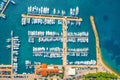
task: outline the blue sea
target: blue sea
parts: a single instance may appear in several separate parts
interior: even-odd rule
[[[33,55],[32,50],[33,44],[35,48],[36,47],[40,46],[49,47],[58,47],[56,46],[62,47],[62,44],[58,42],[54,43],[41,43],[29,44],[28,41],[27,31],[30,30],[37,30],[42,31],[49,30],[59,32],[63,31],[62,30],[62,26],[56,25],[52,26],[36,25],[28,25],[23,27],[21,24],[21,14],[23,13],[27,13],[27,7],[31,5],[32,6],[39,6],[37,7],[45,6],[49,7],[51,9],[55,8],[58,9],[64,9],[68,13],[70,8],[74,8],[77,6],[79,6],[79,17],[81,17],[83,18],[83,22],[82,22],[80,27],[75,27],[69,26],[68,31],[72,32],[87,31],[89,32],[89,43],[87,44],[77,44],[68,43],[68,47],[72,48],[75,46],[76,48],[83,47],[89,47],[90,51],[89,52],[90,56],[86,59],[95,59],[95,39],[90,22],[89,18],[91,15],[95,17],[95,21],[99,35],[100,39],[100,44],[104,61],[107,65],[117,72],[120,73],[120,36],[119,38],[120,33],[119,30],[120,24],[119,20],[120,18],[119,13],[120,15],[120,9],[119,11],[120,5],[119,6],[120,1],[118,0],[73,0],[28,0],[14,0],[16,3],[16,5],[14,5],[10,3],[5,11],[6,19],[4,19],[0,18],[0,64],[10,64],[10,50],[6,49],[6,45],[10,44],[8,43],[6,43],[6,39],[9,38],[10,38],[10,31],[12,30],[14,31],[14,35],[16,35],[20,36],[21,43],[19,59],[19,67],[20,65],[19,72],[21,73],[25,71],[26,71],[25,66],[22,66],[25,64],[25,60],[38,61],[40,61],[44,63],[52,64],[62,64],[62,59],[45,59],[38,57],[38,58],[31,56]],[[75,60],[75,58],[71,58],[68,60]],[[1,3],[2,0],[0,0]]]

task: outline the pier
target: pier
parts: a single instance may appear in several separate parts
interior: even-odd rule
[[[11,65],[13,70],[13,53],[14,40],[13,35],[13,31],[11,31]],[[13,71],[11,72],[13,75]]]
[[[25,14],[20,15],[24,18],[34,18],[38,19],[39,18],[52,19],[62,20],[66,18],[66,20],[75,21],[83,21],[82,18],[73,17],[67,16],[61,16],[49,15],[39,15],[27,14],[28,15]]]
[[[37,38],[62,38],[62,36],[33,36],[35,35],[31,36],[31,35],[28,37]],[[87,38],[87,37],[75,36],[67,36],[67,38],[75,38],[73,39],[78,38]]]
[[[99,58],[100,55],[99,51],[100,45],[99,47],[100,43],[99,45],[99,39],[97,31],[94,20],[94,17],[92,16],[90,16],[90,19],[93,31],[95,36],[96,46],[96,54],[97,64],[98,66],[100,59],[99,61],[100,57]]]
[[[62,56],[63,61],[63,65],[66,71],[67,60],[67,21],[68,20],[64,19],[62,25],[63,37],[63,58]],[[64,79],[66,79],[65,76],[66,78],[65,74],[66,76],[66,72],[65,70],[64,73]]]
[[[67,65],[67,67],[78,68],[97,68],[97,66],[95,65],[90,66],[86,65]]]
[[[1,17],[4,15],[4,11],[5,11],[10,1],[11,0],[7,0],[7,2],[3,9],[2,10],[0,14],[0,18]]]
[[[120,76],[109,68],[109,67],[105,65],[102,59],[102,54],[100,49],[100,45],[98,33],[96,27],[94,20],[94,17],[92,16],[90,16],[90,19],[93,31],[95,36],[96,42],[96,51],[97,65],[96,65],[98,68],[98,72],[105,72],[103,69],[103,68],[107,70],[105,71],[115,74],[119,79],[120,77]]]

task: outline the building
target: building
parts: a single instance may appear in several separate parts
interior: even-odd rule
[[[12,66],[10,65],[5,65],[7,66],[3,65],[0,65],[0,78],[11,78],[12,72]]]
[[[76,72],[75,68],[69,68],[67,73],[69,76],[73,76],[77,73]]]
[[[63,70],[57,66],[51,65],[47,66],[47,64],[43,64],[41,65],[36,67],[35,73],[38,75],[42,75],[40,76],[45,77],[49,75],[50,74],[57,74],[63,72]]]

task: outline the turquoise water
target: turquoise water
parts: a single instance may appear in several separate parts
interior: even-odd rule
[[[83,61],[90,60],[88,61],[92,60],[96,60],[96,56],[95,51],[96,51],[95,48],[95,39],[93,31],[92,32],[92,27],[91,27],[89,19],[84,20],[86,19],[82,17],[84,21],[82,22],[80,27],[74,26],[68,26],[68,32],[80,32],[84,31],[89,32],[89,42],[87,43],[80,43],[78,42],[74,43],[70,43],[70,42],[66,45],[68,45],[68,48],[89,48],[88,55],[89,56],[83,56],[85,57],[81,56],[72,57],[74,56],[68,56],[68,61],[72,62],[71,61],[73,62],[78,61]]]
[[[22,25],[21,27],[21,14],[27,12],[27,6],[31,6],[29,5],[35,6],[35,5],[39,7],[42,6],[46,6],[51,8],[49,9],[53,9],[54,7],[58,9],[64,9],[66,12],[69,11],[69,8],[74,8],[77,6],[79,6],[80,12],[79,17],[82,17],[84,21],[82,22],[81,27],[71,27],[67,30],[77,31],[89,31],[90,34],[89,39],[89,44],[84,46],[89,46],[90,50],[91,57],[94,59],[95,57],[95,47],[93,31],[90,30],[92,30],[89,19],[89,16],[92,15],[95,17],[95,20],[98,31],[100,38],[100,43],[102,51],[102,54],[104,59],[107,64],[119,73],[120,73],[120,48],[119,43],[120,45],[120,39],[119,35],[120,35],[119,29],[120,23],[119,24],[120,15],[119,17],[120,12],[119,10],[120,6],[119,5],[120,1],[118,0],[75,0],[69,1],[71,0],[33,0],[24,0],[18,1],[20,0],[15,0],[16,4],[16,5],[9,4],[8,7],[5,12],[7,18],[5,19],[0,18],[0,60],[0,64],[10,64],[10,50],[6,49],[5,45],[9,44],[5,42],[6,38],[9,38],[10,36],[10,31],[13,30],[14,30],[15,34],[16,35],[20,36],[21,44],[21,45],[24,44],[24,46],[21,46],[20,51],[20,56],[19,60],[20,66],[23,64],[24,66],[24,60],[27,59],[39,61],[39,59],[42,61],[43,60],[42,58],[37,59],[38,58],[31,58],[32,56],[31,50],[32,52],[31,46],[34,44],[30,44],[30,46],[27,41],[28,37],[27,34],[27,30],[49,30],[49,27],[51,27],[51,31],[52,30],[59,31],[57,32],[61,31],[61,26],[55,25],[55,26],[43,26],[37,25],[33,26],[33,25],[23,27]],[[57,59],[56,62],[53,60],[50,61],[54,61],[57,65],[57,63],[62,64],[61,61],[61,59]],[[70,44],[70,46],[74,46],[79,47],[82,45],[76,44]],[[52,43],[48,46],[52,45],[53,46],[63,46],[58,44],[57,42],[58,45]],[[25,66],[21,67],[20,67],[21,72],[25,70],[24,67]],[[49,63],[49,60],[45,60],[45,61]],[[35,45],[37,46],[37,42]],[[0,0],[1,3],[2,0]]]

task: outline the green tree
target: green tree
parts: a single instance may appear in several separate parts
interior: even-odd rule
[[[37,80],[35,77],[34,80]]]
[[[100,72],[96,73],[90,73],[84,76],[83,80],[105,80],[118,79],[116,78],[118,77],[113,74],[103,72]]]

